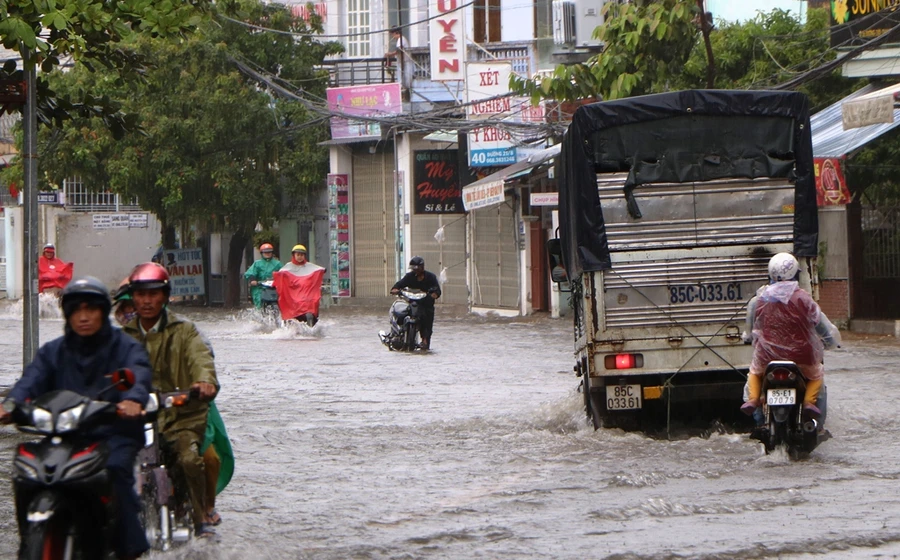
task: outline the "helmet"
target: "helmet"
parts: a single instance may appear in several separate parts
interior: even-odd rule
[[[123,300],[131,300],[132,298],[130,288],[129,277],[127,277],[121,281],[118,287],[112,294],[112,298],[115,303],[117,303]]]
[[[111,302],[108,289],[103,282],[96,278],[91,276],[86,276],[77,278],[69,282],[61,292],[61,303],[65,317],[68,318],[77,308],[82,303],[86,303],[99,307],[103,310],[104,317],[108,316],[111,309]]]
[[[799,263],[795,257],[788,253],[778,253],[771,258],[768,265],[768,271],[770,280],[774,282],[794,280],[800,272]]]
[[[274,248],[272,244],[268,243],[263,243],[259,248],[260,253],[267,252],[274,252]]]
[[[43,247],[42,252],[47,251],[51,251],[55,252],[55,245],[51,243],[48,243]]]
[[[409,261],[409,266],[424,266],[425,263],[423,258],[419,256],[415,256]]]
[[[142,289],[150,290],[155,289],[163,289],[168,296],[171,290],[169,274],[163,266],[157,263],[150,262],[141,264],[136,266],[129,277],[129,290]]]
[[[308,254],[307,249],[304,245],[300,244],[294,245],[291,251],[293,253],[299,252],[304,254]]]

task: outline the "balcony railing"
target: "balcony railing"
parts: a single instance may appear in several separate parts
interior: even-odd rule
[[[336,87],[390,83],[396,80],[396,62],[392,65],[385,65],[383,58],[330,59],[322,65],[330,72],[329,87]],[[530,76],[534,73],[536,64],[535,44],[531,42],[508,42],[470,46],[468,51],[469,61],[511,61],[513,72],[523,76]],[[410,48],[410,53],[415,65],[414,80],[430,80],[431,74],[430,52],[428,47]]]

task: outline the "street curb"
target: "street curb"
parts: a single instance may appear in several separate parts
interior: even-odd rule
[[[850,331],[856,333],[867,334],[888,335],[900,338],[900,320],[871,320],[851,319],[850,324]]]

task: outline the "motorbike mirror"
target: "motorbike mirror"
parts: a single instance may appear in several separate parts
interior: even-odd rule
[[[554,282],[559,283],[563,283],[568,281],[567,273],[563,265],[563,259],[561,243],[559,238],[554,238],[546,241],[546,248],[548,255],[551,272],[551,277]]]
[[[132,388],[135,384],[135,376],[133,371],[127,368],[121,368],[105,376],[110,379],[111,385],[120,391],[126,391]]]

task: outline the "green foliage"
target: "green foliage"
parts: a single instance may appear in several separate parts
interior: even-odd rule
[[[513,76],[510,85],[513,90],[529,96],[536,102],[541,99],[574,100],[599,97],[613,99],[668,90],[672,79],[677,77],[689,55],[699,33],[693,21],[697,11],[696,4],[688,0],[637,0],[626,4],[608,3],[604,6],[605,23],[594,31],[594,37],[604,42],[606,46],[603,52],[590,58],[586,63],[567,66],[557,66],[551,78],[523,79]]]
[[[96,116],[82,115],[55,131],[44,130],[41,136],[41,169],[51,181],[58,182],[73,175],[81,175],[86,184],[137,197],[144,209],[154,212],[165,227],[197,224],[206,232],[225,227],[249,235],[259,223],[268,225],[278,218],[284,199],[303,196],[324,181],[328,151],[316,144],[328,138],[326,127],[300,102],[276,98],[265,85],[249,80],[235,65],[236,59],[263,73],[270,73],[316,97],[323,97],[328,78],[314,68],[326,55],[339,51],[339,45],[283,34],[260,33],[212,15],[200,23],[196,33],[185,37],[169,38],[135,37],[125,45],[147,63],[140,80],[123,79],[120,73],[99,68],[92,72],[79,63],[69,72],[52,75],[51,86],[69,97],[91,96],[118,104],[123,114],[134,115],[141,132],[117,140]],[[313,21],[309,27],[280,4],[266,5],[250,0],[238,5],[242,18],[256,25],[300,33],[321,32],[321,21]]]
[[[897,163],[900,159],[900,130],[894,129],[871,142],[849,158],[844,167],[847,183],[854,195],[861,197],[863,203],[875,206],[895,206],[900,204],[900,184],[897,179],[900,167]]]

